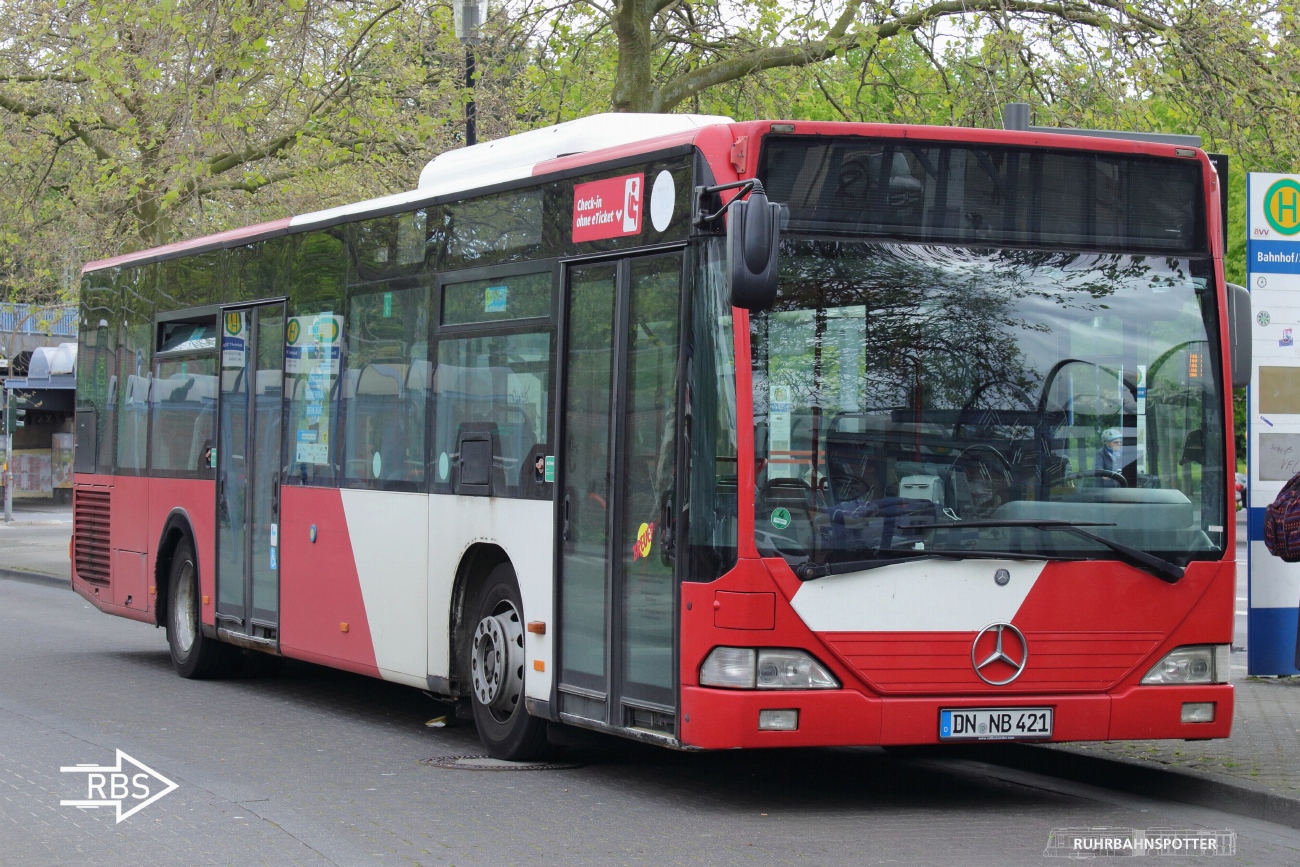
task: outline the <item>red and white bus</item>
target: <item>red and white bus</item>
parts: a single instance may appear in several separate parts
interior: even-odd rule
[[[76,426],[74,589],[103,611],[166,627],[174,665],[183,677],[220,676],[250,652],[295,658],[390,680],[466,703],[491,754],[520,759],[543,748],[549,722],[602,730],[678,748],[923,744],[985,738],[1055,741],[1227,737],[1234,707],[1228,668],[1235,584],[1230,385],[1242,298],[1223,281],[1219,178],[1199,148],[1028,131],[633,115],[593,117],[444,154],[429,162],[415,191],[91,263],[83,270]],[[776,261],[777,286],[735,275],[741,259],[755,272]]]

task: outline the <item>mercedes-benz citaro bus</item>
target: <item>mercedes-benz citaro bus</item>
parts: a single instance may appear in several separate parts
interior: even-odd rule
[[[718,116],[599,115],[443,154],[427,164],[414,191],[93,262],[83,269],[76,423],[74,589],[102,611],[165,627],[175,670],[189,679],[223,675],[250,653],[278,655],[387,679],[461,702],[493,756],[518,760],[545,749],[548,723],[596,729],[676,748],[930,744],[985,739],[1040,741],[1227,737],[1234,713],[1229,671],[1235,580],[1230,383],[1249,300],[1224,282],[1220,178],[1200,148],[1044,132],[816,122],[735,122]]]

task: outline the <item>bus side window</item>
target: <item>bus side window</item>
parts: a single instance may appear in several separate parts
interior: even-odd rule
[[[344,326],[346,256],[339,226],[295,237],[287,260],[295,281],[285,332],[284,425],[285,485],[326,486],[336,484],[335,466],[342,460],[338,444],[339,428],[337,421],[341,383],[340,369]]]
[[[343,485],[390,490],[418,491],[424,489],[425,455],[425,416],[427,371],[428,288],[414,281],[392,280],[350,289],[346,325],[346,368],[342,377]]]
[[[551,408],[552,335],[548,326],[545,330],[508,334],[485,334],[440,340],[434,380],[435,415],[433,457],[434,491],[446,493],[458,492],[461,442],[473,442],[478,449],[491,445],[491,491],[492,496],[535,497],[534,485],[521,485],[521,478],[531,479],[532,465],[547,439]],[[469,493],[487,493],[477,483]]]

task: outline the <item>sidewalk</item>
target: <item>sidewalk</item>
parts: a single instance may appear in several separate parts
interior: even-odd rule
[[[1235,681],[1236,713],[1231,737],[1225,740],[1201,741],[1141,741],[1080,744],[1057,748],[1078,753],[1158,765],[1168,769],[1195,773],[1200,776],[1249,784],[1295,800],[1300,813],[1300,678],[1250,678]]]
[[[57,504],[50,500],[19,500],[14,503],[14,522],[7,524],[0,520],[0,577],[59,584],[67,587],[72,577],[68,548],[72,530],[72,509],[70,504]]]

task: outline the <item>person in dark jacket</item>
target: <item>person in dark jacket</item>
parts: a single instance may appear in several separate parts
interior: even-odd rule
[[[1103,444],[1096,454],[1094,462],[1094,470],[1121,473],[1126,463],[1123,452],[1122,430],[1115,428],[1108,428],[1102,432]],[[1119,486],[1119,481],[1101,475],[1096,483],[1101,487],[1114,487]]]

